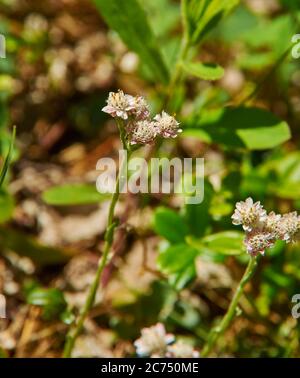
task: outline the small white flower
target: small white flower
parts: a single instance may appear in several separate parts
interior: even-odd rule
[[[141,356],[161,357],[165,356],[168,344],[172,343],[175,338],[173,334],[167,334],[164,325],[158,322],[157,324],[148,328],[143,328],[141,331],[141,337],[134,342],[136,349],[137,354]]]
[[[144,120],[136,122],[131,126],[128,128],[130,138],[130,142],[132,145],[137,144],[149,144],[153,143],[157,135],[157,129],[155,123],[147,120]]]
[[[234,225],[242,225],[245,231],[251,231],[255,228],[262,228],[267,217],[266,210],[265,211],[259,201],[253,204],[253,199],[249,197],[245,202],[242,201],[237,203],[235,211],[231,218]]]
[[[134,108],[134,97],[124,93],[122,90],[118,90],[118,92],[110,92],[108,97],[107,104],[105,107],[103,107],[102,111],[107,113],[109,114],[113,117],[118,117],[127,120]]]
[[[300,229],[300,216],[298,216],[297,212],[292,212],[290,213],[284,214],[281,219],[279,224],[279,228],[280,238],[288,243],[297,241],[299,239]]]
[[[162,115],[158,114],[153,118],[156,122],[157,127],[159,135],[160,135],[165,138],[173,138],[177,137],[178,133],[182,132],[182,129],[179,128],[179,124],[175,118],[164,111],[160,114]]]
[[[180,340],[175,343],[167,347],[167,350],[166,357],[173,358],[199,358],[201,354],[197,351],[190,345]]]
[[[275,241],[275,238],[273,234],[269,232],[259,230],[255,230],[246,234],[246,239],[245,237],[244,243],[246,247],[247,252],[252,256],[256,256],[260,254],[264,255],[265,251],[265,249],[270,248],[274,245]]]

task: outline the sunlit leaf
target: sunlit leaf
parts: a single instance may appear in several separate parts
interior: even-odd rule
[[[190,62],[186,62],[182,64],[184,69],[188,74],[190,74],[201,79],[210,81],[217,80],[221,79],[223,77],[224,73],[224,69],[220,66],[214,63],[206,63],[200,62],[194,63]]]
[[[193,119],[185,125],[185,132],[192,136],[194,130],[195,132],[194,137],[201,136],[201,132],[206,134],[204,140],[232,147],[244,147],[253,150],[260,150],[273,148],[278,145],[290,139],[290,130],[288,125],[285,121],[281,120],[272,113],[260,108],[246,107],[226,107],[228,108],[207,111],[202,113],[202,116],[198,119]],[[200,136],[196,133],[199,128],[201,131]]]
[[[217,233],[204,237],[201,241],[205,247],[213,251],[221,254],[230,255],[238,255],[242,253],[244,249],[243,250],[243,245],[244,235],[242,232],[234,231],[225,231]]]
[[[57,186],[53,187],[47,190],[43,193],[42,197],[45,202],[50,205],[62,206],[71,205],[78,205],[98,203],[108,199],[109,195],[97,192],[96,186],[92,185],[82,184],[65,184],[67,185]]]

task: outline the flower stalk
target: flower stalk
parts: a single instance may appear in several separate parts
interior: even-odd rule
[[[99,261],[95,277],[89,289],[85,303],[75,323],[70,329],[67,336],[63,354],[63,357],[71,357],[76,340],[82,331],[86,317],[94,305],[96,294],[101,280],[102,274],[110,259],[110,253],[114,237],[114,233],[117,223],[114,219],[114,214],[116,205],[119,199],[124,180],[123,179],[127,170],[127,162],[130,158],[130,154],[144,145],[154,143],[156,137],[160,136],[164,138],[175,138],[181,131],[179,124],[175,118],[163,111],[161,115],[157,114],[151,121],[149,109],[149,106],[144,98],[140,96],[131,96],[120,90],[117,92],[110,92],[106,105],[102,110],[112,116],[115,120],[118,127],[123,149],[127,152],[123,160],[117,177],[115,189],[111,199],[108,216],[107,227],[104,238],[105,242],[102,256]]]
[[[248,283],[254,272],[257,265],[257,257],[250,257],[248,264],[243,276],[240,281],[232,299],[229,307],[226,313],[220,323],[216,327],[212,329],[208,337],[208,340],[201,353],[201,356],[204,357],[208,356],[214,347],[216,343],[220,336],[222,336],[231,323],[235,316],[237,312],[239,301],[243,293],[245,285]]]
[[[76,340],[82,331],[86,317],[94,305],[96,295],[101,279],[103,272],[110,259],[109,258],[110,251],[113,243],[114,233],[117,223],[114,219],[115,208],[120,195],[120,179],[124,175],[127,168],[127,160],[124,158],[117,177],[115,189],[111,199],[108,216],[107,227],[104,238],[105,242],[102,256],[99,261],[95,277],[89,289],[87,297],[84,305],[74,326],[70,330],[67,336],[64,348],[63,355],[64,358],[70,358],[76,341]],[[129,160],[131,151],[128,147],[126,141],[123,122],[118,120],[117,122],[123,147],[128,152],[126,153]]]

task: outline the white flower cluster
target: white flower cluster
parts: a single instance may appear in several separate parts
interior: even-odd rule
[[[193,349],[193,347],[187,344],[182,341],[175,341],[175,335],[167,333],[163,324],[157,322],[157,324],[148,328],[143,328],[141,331],[141,337],[134,342],[135,348],[136,346],[136,351],[139,356],[149,356],[152,358],[159,358],[163,357],[174,358],[195,358],[199,357],[199,352]]]
[[[141,145],[153,143],[156,137],[160,136],[164,138],[174,138],[182,131],[179,127],[179,124],[174,117],[163,111],[162,114],[157,114],[152,121],[150,115],[149,106],[146,101],[142,96],[133,96],[126,94],[121,90],[117,92],[110,92],[108,97],[107,104],[101,111],[108,113],[113,117],[124,119],[127,123],[126,128],[127,136],[131,144],[141,144]]]
[[[282,215],[271,212],[268,215],[259,202],[254,203],[252,198],[247,198],[245,202],[242,201],[237,203],[235,211],[231,218],[234,225],[242,225],[246,233],[244,243],[249,254],[256,257],[259,253],[264,254],[266,248],[272,247],[277,240],[285,240],[287,243],[294,242],[300,239],[300,216],[298,216],[297,212],[293,212]]]

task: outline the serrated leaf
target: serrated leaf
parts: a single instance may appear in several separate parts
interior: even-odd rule
[[[172,243],[177,243],[184,242],[185,236],[187,235],[188,231],[187,225],[184,222],[184,221],[180,215],[174,211],[170,209],[162,207],[160,207],[155,211],[154,218],[154,229],[157,233],[165,238]]]
[[[289,127],[287,123],[276,116],[272,113],[263,109],[251,107],[226,107],[228,108],[207,111],[202,113],[201,119],[191,119],[191,123],[187,122],[185,130],[190,136],[195,130],[195,137],[199,136],[196,130],[200,128],[202,133],[206,133],[206,141],[210,141],[232,147],[245,147],[251,150],[261,150],[273,148],[282,143],[290,139],[291,136]]]
[[[157,79],[164,83],[168,83],[169,79],[169,73],[158,43],[151,29],[149,21],[146,13],[139,2],[136,0],[128,0],[124,1],[114,0],[93,0],[97,8],[110,27],[116,31],[127,45],[131,49],[137,53],[141,59],[143,63],[147,65]]]
[[[79,205],[99,203],[100,202],[108,199],[110,195],[97,192],[95,185],[81,184],[65,184],[67,185],[57,186],[53,187],[45,191],[42,195],[43,200],[50,205],[62,206],[73,205]]]
[[[207,63],[199,62],[195,63],[189,62],[184,62],[183,64],[183,68],[187,73],[204,80],[212,81],[214,80],[218,80],[222,78],[224,74],[224,69],[220,66],[214,63]]]

